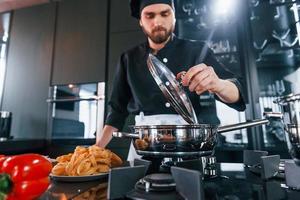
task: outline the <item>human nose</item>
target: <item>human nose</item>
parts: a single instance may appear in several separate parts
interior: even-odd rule
[[[161,26],[162,24],[162,18],[160,16],[156,16],[154,19],[154,25],[157,26]]]

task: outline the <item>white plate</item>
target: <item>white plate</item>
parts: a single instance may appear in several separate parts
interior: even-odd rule
[[[108,177],[108,173],[103,173],[94,175],[80,176],[63,176],[53,175],[52,173],[49,175],[52,180],[63,182],[81,182],[90,181],[106,178]]]

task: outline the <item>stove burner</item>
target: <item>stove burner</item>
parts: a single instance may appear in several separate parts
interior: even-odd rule
[[[163,191],[173,191],[176,189],[176,185],[174,180],[171,174],[163,173],[157,173],[155,174],[150,174],[141,179],[136,183],[135,187],[136,189],[148,192],[150,191],[154,191],[158,192]]]
[[[147,175],[145,178],[144,176],[144,180],[152,183],[161,184],[169,184],[174,183],[173,176],[172,178],[171,174],[159,173],[155,174],[153,174]]]
[[[185,168],[194,170],[199,171],[203,174],[203,179],[208,179],[215,178],[219,176],[219,170],[218,172],[216,157],[212,156],[205,156],[203,157],[194,159],[186,160],[175,158],[165,158],[159,168],[159,172],[162,173],[170,173],[170,170],[172,166],[182,167]]]

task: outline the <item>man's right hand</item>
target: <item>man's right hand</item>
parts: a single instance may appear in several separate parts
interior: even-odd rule
[[[114,127],[109,125],[105,125],[103,129],[102,130],[102,131],[97,132],[96,140],[96,144],[97,146],[105,148],[108,143],[109,143],[112,138],[112,133],[118,131],[118,129]]]

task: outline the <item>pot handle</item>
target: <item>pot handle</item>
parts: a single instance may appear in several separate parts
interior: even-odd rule
[[[121,138],[139,138],[139,135],[134,133],[119,132],[113,132],[112,136],[114,137]]]
[[[258,120],[253,120],[246,122],[239,123],[235,124],[227,125],[218,127],[217,132],[219,133],[228,132],[230,131],[242,129],[255,126],[261,125],[269,123],[269,120],[267,119],[260,119]]]

